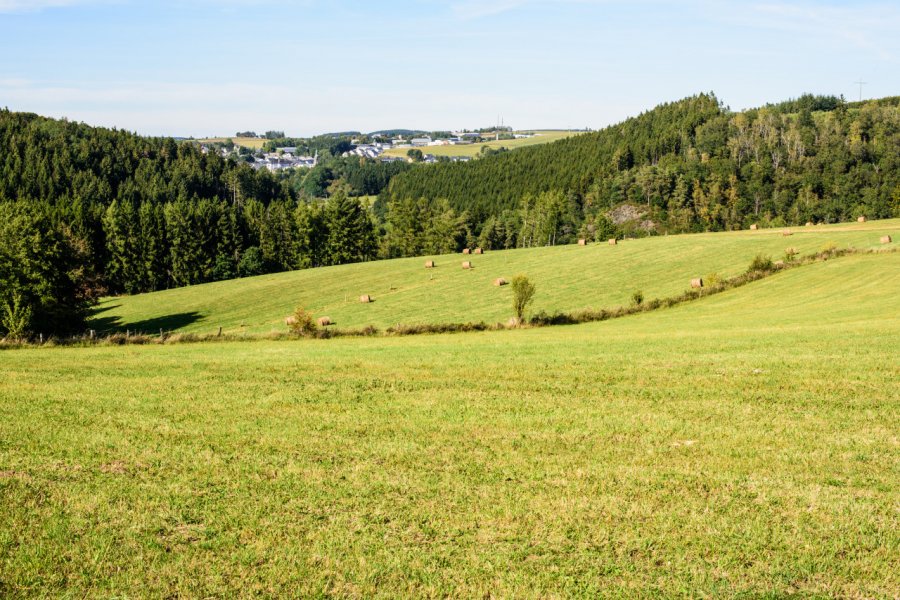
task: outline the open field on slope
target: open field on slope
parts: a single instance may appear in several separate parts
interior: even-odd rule
[[[538,131],[534,137],[508,140],[489,141],[478,143],[449,146],[430,146],[419,148],[423,153],[438,156],[468,156],[473,157],[479,154],[483,145],[493,149],[504,147],[511,150],[524,147],[552,142],[582,133],[578,131]],[[386,151],[384,155],[406,157],[410,148],[393,148]]]
[[[467,257],[453,255],[382,261],[276,274],[105,300],[92,325],[100,331],[115,329],[158,333],[159,329],[213,333],[221,326],[225,332],[265,333],[286,330],[282,319],[300,304],[318,316],[327,315],[341,328],[469,321],[506,322],[511,315],[511,288],[492,286],[493,279],[525,273],[537,284],[534,310],[556,311],[611,307],[628,304],[633,291],[641,289],[646,299],[676,295],[688,287],[690,278],[716,273],[728,277],[743,272],[757,252],[781,258],[789,245],[803,254],[815,253],[831,241],[841,247],[878,248],[880,235],[891,234],[896,242],[900,239],[900,219],[865,223],[794,228],[795,235],[783,238],[781,229],[657,237],[623,242],[616,246],[601,243],[584,247],[570,246],[502,251]],[[372,294],[375,303],[359,304],[360,294]],[[424,260],[433,257],[438,268],[425,270]],[[474,270],[462,271],[463,258],[473,261]]]
[[[18,350],[0,352],[0,595],[95,597],[227,596],[534,597],[563,596],[789,596],[892,597],[900,587],[900,363],[900,253],[850,256],[803,267],[680,307],[589,325],[441,336]]]
[[[241,138],[237,137],[227,138],[224,137],[220,138],[207,138],[194,140],[198,143],[204,144],[215,143],[224,143],[230,138],[235,145],[257,150],[261,148],[268,140],[265,138]]]

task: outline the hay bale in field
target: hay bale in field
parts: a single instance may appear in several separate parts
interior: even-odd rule
[[[330,317],[326,316],[322,316],[317,319],[317,324],[320,326],[324,327],[328,326],[332,324]]]
[[[806,228],[814,225],[813,222],[809,221],[805,223]]]
[[[298,321],[296,317],[292,315],[285,318],[284,323],[285,321],[285,325],[289,327],[293,325],[296,325]]]
[[[372,302],[372,299],[370,295],[366,294],[360,296],[359,301],[362,303],[368,303]]]
[[[462,264],[462,268],[465,270],[472,269],[472,263],[469,261],[463,261]]]
[[[578,245],[581,246],[585,246],[586,244],[586,239],[582,238],[578,240]]]
[[[508,281],[504,278],[500,277],[500,278],[495,279],[493,283],[494,286],[503,286],[508,284]]]
[[[789,236],[793,235],[793,232],[789,230],[784,230],[782,233],[783,236]]]
[[[758,225],[756,224],[751,224],[750,226],[750,230],[754,230],[754,231],[758,229]]]
[[[473,253],[477,255],[482,255],[483,253],[483,249],[479,247],[477,248],[475,248]]]
[[[892,242],[892,239],[890,235],[885,235],[880,238],[880,243],[883,244],[888,244]]]
[[[782,260],[778,260],[773,263],[776,268],[783,268],[785,265],[784,261]]]
[[[471,251],[469,248],[464,248],[462,252],[465,255],[469,255]]]
[[[429,260],[425,262],[425,268],[429,268],[428,269],[436,267],[435,266],[435,262],[431,260]]]
[[[610,238],[608,242],[609,244],[610,245],[617,245],[617,239],[615,238]]]
[[[859,223],[863,223],[866,222],[867,218],[864,216],[859,216],[857,220]]]
[[[692,278],[690,282],[691,288],[696,288],[694,289],[702,288],[703,286],[703,282],[702,278]]]

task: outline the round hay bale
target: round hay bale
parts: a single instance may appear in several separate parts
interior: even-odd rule
[[[425,262],[425,268],[429,269],[435,267],[435,262],[431,260],[429,260]]]
[[[478,255],[482,255],[483,253],[483,249],[479,247],[474,249],[474,254]]]
[[[793,232],[789,230],[784,230],[782,233],[783,236],[789,236],[793,235]]]
[[[462,252],[465,255],[469,255],[471,251],[469,248],[464,248]]]
[[[610,238],[608,242],[610,246],[611,245],[617,245],[617,241],[616,238]]]
[[[695,288],[695,289],[704,287],[703,286],[703,282],[702,278],[692,278],[690,282],[691,288]]]
[[[880,238],[880,243],[883,244],[888,244],[892,242],[892,239],[890,235],[885,235]]]
[[[285,318],[285,325],[290,326],[297,324],[297,318],[294,316],[289,316]]]
[[[463,261],[462,264],[462,268],[465,270],[472,269],[472,263],[469,261]]]
[[[586,244],[586,240],[583,238],[582,238],[578,240],[578,245],[581,246],[585,246]]]
[[[758,229],[758,225],[756,224],[751,224],[750,226],[750,230],[754,230],[754,231]]]
[[[804,225],[807,227],[809,227],[814,225],[813,222],[809,221]]]
[[[322,327],[324,327],[328,326],[332,324],[330,317],[326,316],[322,316],[317,319],[317,324]]]
[[[859,216],[857,220],[857,222],[862,223],[866,222],[867,218],[864,216]]]
[[[372,299],[370,295],[366,294],[365,295],[361,295],[359,299],[360,303],[368,303],[372,302]]]
[[[494,286],[504,286],[508,284],[508,281],[504,278],[500,277],[500,278],[495,279],[493,283]]]
[[[786,265],[785,264],[783,260],[778,260],[774,262],[774,266],[777,268],[782,268]]]

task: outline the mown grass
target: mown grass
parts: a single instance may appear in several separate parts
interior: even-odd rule
[[[224,138],[205,138],[196,140],[197,143],[205,144],[218,143],[224,143],[230,139],[235,145],[257,150],[261,148],[268,140],[265,138],[244,138],[238,137]]]
[[[518,597],[579,596],[764,596],[893,597],[900,588],[900,446],[900,363],[900,254],[850,256],[793,270],[687,305],[607,322],[568,327],[437,336],[162,346],[31,349],[0,353],[0,592],[2,596],[137,597],[181,596]]]
[[[444,146],[430,146],[420,148],[423,153],[439,156],[466,156],[473,157],[479,154],[484,145],[494,150],[504,147],[510,150],[535,145],[549,143],[582,133],[577,131],[538,131],[533,137],[508,140],[495,140],[478,143]],[[385,156],[393,156],[406,157],[410,148],[393,148],[385,152]]]
[[[159,330],[214,334],[221,326],[225,333],[264,333],[286,331],[283,319],[299,305],[319,316],[330,316],[338,328],[360,328],[371,324],[382,329],[397,325],[479,322],[505,322],[512,316],[510,287],[493,287],[493,279],[524,273],[537,284],[534,311],[568,312],[590,307],[597,309],[629,304],[633,292],[641,289],[646,300],[675,296],[688,288],[690,279],[715,273],[724,278],[744,272],[754,256],[760,253],[782,259],[786,248],[793,247],[802,255],[817,252],[830,242],[840,247],[875,248],[882,234],[900,238],[900,219],[864,223],[794,228],[792,237],[782,237],[782,229],[668,236],[620,242],[617,246],[599,244],[490,252],[474,256],[450,255],[383,261],[290,272],[104,300],[91,326],[99,331],[126,330],[158,334]],[[475,268],[469,272],[461,269],[462,258],[471,259]],[[376,302],[363,305],[358,301],[361,294],[371,294]],[[438,267],[425,270],[423,261],[433,259]]]

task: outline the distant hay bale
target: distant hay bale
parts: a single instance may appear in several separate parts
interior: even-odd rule
[[[890,235],[885,235],[880,238],[880,243],[883,244],[888,244],[892,242],[892,239]]]
[[[814,225],[813,222],[809,221],[805,223],[806,228]]]
[[[701,278],[692,278],[690,282],[691,288],[702,288],[703,286],[703,279]]]
[[[793,232],[789,230],[784,230],[782,233],[783,236],[789,236],[793,235]]]
[[[330,317],[326,316],[322,316],[317,319],[317,324],[320,326],[324,327],[328,326],[332,324]]]
[[[474,254],[478,255],[482,255],[483,253],[483,249],[479,247],[474,249]]]
[[[617,241],[616,238],[610,238],[608,242],[610,246],[611,245],[617,245]]]
[[[583,246],[587,245],[586,244],[586,240],[583,238],[582,238],[578,240],[578,245]]]
[[[294,316],[287,316],[284,321],[286,326],[291,327],[289,326],[295,325],[298,323],[297,318]]]
[[[774,266],[777,268],[782,268],[786,265],[785,264],[783,260],[778,260],[774,262]]]
[[[469,248],[464,248],[462,252],[465,255],[469,255],[471,251]]]
[[[472,269],[472,263],[469,261],[463,261],[462,264],[462,268],[465,270]]]
[[[508,284],[508,281],[504,278],[500,277],[500,278],[495,279],[493,283],[495,287],[496,286],[503,286]]]
[[[425,262],[425,268],[434,268],[435,266],[435,262],[431,260],[429,260]]]
[[[756,224],[751,224],[750,226],[750,230],[754,230],[754,231],[758,229],[758,225]]]
[[[859,223],[863,223],[866,222],[867,218],[864,216],[859,216],[857,220]]]
[[[370,295],[366,294],[365,295],[361,295],[359,299],[360,303],[368,303],[372,302],[372,299]]]

